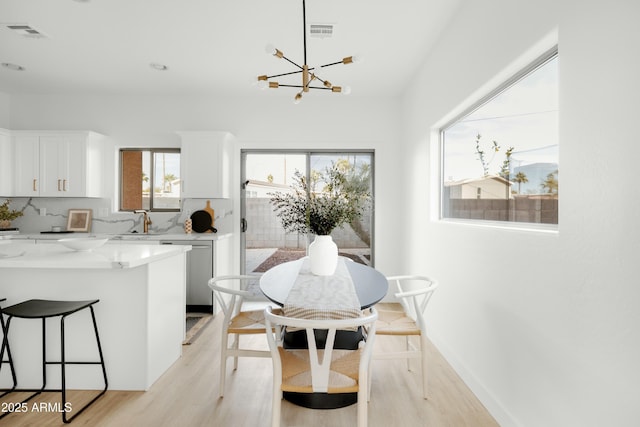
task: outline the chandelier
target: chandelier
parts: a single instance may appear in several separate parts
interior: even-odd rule
[[[358,62],[358,58],[355,56],[346,57],[339,61],[326,64],[316,67],[310,68],[307,63],[306,23],[305,0],[302,0],[303,24],[303,32],[304,64],[300,65],[285,56],[282,51],[276,49],[273,45],[268,44],[265,49],[267,53],[284,60],[296,67],[296,71],[272,75],[261,75],[257,77],[259,87],[263,88],[270,87],[268,88],[290,87],[300,89],[294,98],[294,103],[297,104],[302,100],[303,93],[308,93],[311,89],[318,90],[328,90],[334,93],[342,93],[347,95],[351,92],[349,87],[336,86],[327,80],[322,79],[319,74],[323,72],[325,68],[340,64],[349,64]],[[302,85],[283,84],[270,79],[297,74],[302,74]],[[322,85],[311,85],[315,82]]]

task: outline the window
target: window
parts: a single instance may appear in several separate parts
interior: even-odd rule
[[[441,129],[442,177],[442,193],[441,218],[449,218],[543,224],[558,224],[558,180],[559,176],[558,139],[558,64],[557,48],[549,52]]]
[[[140,209],[151,211],[180,211],[180,149],[145,149],[121,149],[120,154],[120,210],[125,211]]]
[[[289,191],[294,183],[295,172],[300,172],[316,191],[321,191],[324,187],[322,177],[327,167],[337,165],[347,175],[347,186],[367,191],[374,198],[374,152],[367,150],[340,151],[248,150],[242,152],[242,180],[245,184],[242,193],[241,206],[243,230],[241,234],[241,242],[243,262],[243,271],[249,274],[263,272],[274,265],[305,256],[307,245],[314,238],[310,235],[286,232],[270,201],[271,193]],[[374,214],[373,205],[369,204],[365,209],[362,217],[334,230],[331,234],[339,249],[339,254],[355,261],[374,266]]]

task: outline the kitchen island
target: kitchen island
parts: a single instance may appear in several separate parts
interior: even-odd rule
[[[6,298],[4,306],[30,299],[75,300],[99,299],[95,311],[111,390],[147,390],[181,355],[185,329],[185,258],[191,246],[168,246],[116,243],[109,242],[103,246],[87,252],[72,251],[58,243],[38,244],[22,241],[0,241],[0,297]],[[9,336],[20,388],[40,387],[41,383],[41,322],[33,320],[13,319]],[[97,358],[89,311],[82,311],[66,318],[66,352],[68,360]],[[67,371],[67,387],[75,389],[100,389],[101,371],[94,366],[70,366]],[[50,358],[56,358],[59,353],[59,319],[49,319],[47,326],[47,345]],[[47,388],[60,387],[60,367],[52,366],[47,369]],[[8,369],[2,369],[0,388],[9,385]]]

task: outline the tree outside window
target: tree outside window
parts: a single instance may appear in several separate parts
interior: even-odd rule
[[[442,218],[554,224],[558,224],[558,173],[559,169],[558,146],[558,62],[557,49],[546,54],[458,118],[441,129],[442,156]]]

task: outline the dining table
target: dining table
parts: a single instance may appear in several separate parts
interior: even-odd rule
[[[386,296],[388,289],[387,277],[374,268],[340,256],[334,274],[326,276],[319,276],[311,273],[308,257],[283,263],[271,268],[261,276],[259,285],[262,293],[271,301],[282,308],[285,316],[315,319],[334,319],[360,316],[362,311],[374,305]],[[322,393],[298,393],[286,392],[282,394],[286,400],[301,406],[317,409],[327,409],[343,407],[356,403],[357,393],[334,394]],[[358,343],[365,338],[360,328],[356,330],[341,330],[336,333],[334,348],[341,349],[358,349]],[[306,334],[304,330],[285,332],[282,340],[284,348],[295,349],[308,347]],[[323,348],[327,333],[316,331],[316,343],[318,348]]]

